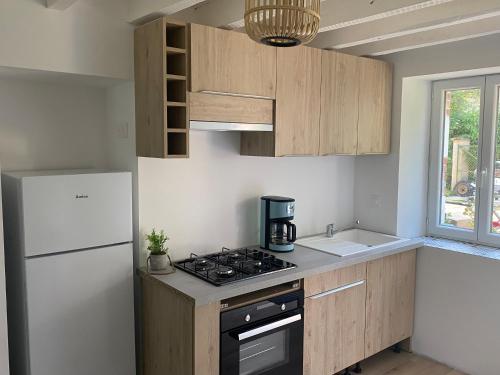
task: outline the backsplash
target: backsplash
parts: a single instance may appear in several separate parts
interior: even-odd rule
[[[159,159],[139,158],[138,167],[140,248],[144,249],[144,233],[154,228],[164,229],[171,239],[167,242],[174,259],[186,258],[191,253],[203,254],[219,250],[221,246],[235,247],[257,244],[259,240],[259,198],[263,195],[276,195],[289,196],[296,199],[295,221],[299,237],[324,231],[327,224],[334,222],[340,227],[351,225],[353,221],[354,158],[349,156],[272,158],[239,156],[240,134],[231,132],[212,132],[190,131],[191,154],[189,159]],[[144,250],[140,259],[144,262]]]

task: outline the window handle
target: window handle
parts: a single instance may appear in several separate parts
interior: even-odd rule
[[[479,188],[482,188],[485,184],[486,178],[488,174],[488,170],[487,168],[483,168],[485,169],[481,170],[481,176],[479,182]]]

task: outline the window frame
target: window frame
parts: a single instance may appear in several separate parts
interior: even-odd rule
[[[497,122],[498,110],[498,98],[500,87],[500,75],[486,76],[485,78],[484,112],[483,121],[483,137],[482,146],[483,156],[480,160],[481,180],[480,188],[482,196],[478,219],[478,236],[477,241],[484,244],[497,246],[500,245],[500,234],[491,233],[495,176],[496,150],[497,145],[496,142]]]
[[[476,176],[480,176],[479,171],[481,167],[482,159],[482,153],[485,93],[485,87],[486,79],[484,75],[478,77],[474,77],[437,81],[433,82],[432,92],[430,144],[429,171],[428,206],[428,234],[446,238],[461,240],[472,242],[478,242],[478,218],[481,214],[480,212],[481,190],[479,177],[477,177],[476,186],[475,210],[476,214],[474,230],[469,230],[443,225],[441,223],[442,173],[442,164],[444,133],[444,108],[445,98],[444,93],[451,90],[480,88],[480,110],[479,125],[478,148],[478,163]]]

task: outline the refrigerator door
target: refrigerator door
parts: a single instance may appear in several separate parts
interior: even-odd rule
[[[121,375],[135,375],[134,325],[132,247],[131,243],[117,246],[26,259],[26,277],[30,373],[34,375],[88,375],[92,374]]]
[[[8,334],[7,325],[7,315],[6,292],[5,274],[4,251],[3,225],[2,206],[2,199],[0,199],[0,374],[9,374],[9,368],[8,343],[7,338]]]
[[[24,253],[26,257],[71,250],[102,246],[132,241],[132,195],[131,176],[130,172],[119,172],[115,173],[101,173],[45,176],[23,177],[21,185],[22,191],[22,206],[24,229]]]

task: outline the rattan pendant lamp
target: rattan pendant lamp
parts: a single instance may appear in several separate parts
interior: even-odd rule
[[[258,42],[268,45],[280,47],[289,47],[307,43],[313,40],[318,33],[320,21],[320,0],[245,0],[245,25],[246,31],[250,38]]]

